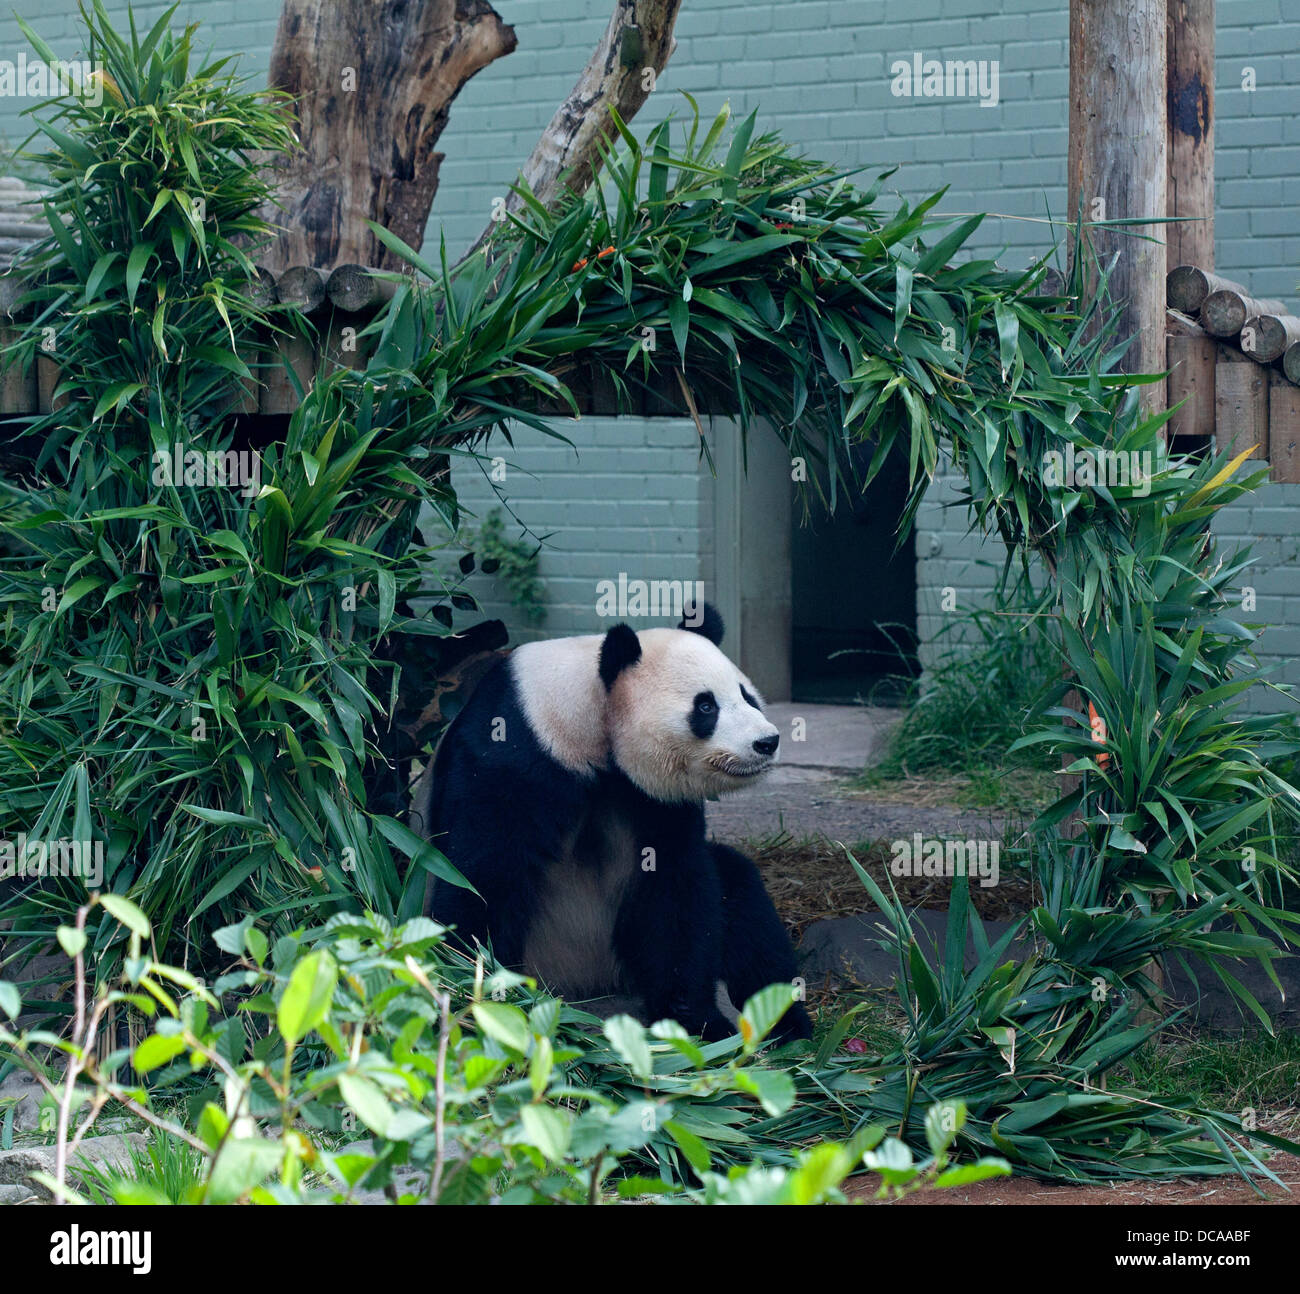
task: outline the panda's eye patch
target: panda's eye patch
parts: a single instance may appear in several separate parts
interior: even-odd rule
[[[690,729],[696,738],[704,740],[712,736],[716,728],[718,720],[718,705],[713,692],[706,691],[698,694],[694,698],[692,711],[689,718]]]

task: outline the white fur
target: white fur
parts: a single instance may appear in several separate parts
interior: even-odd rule
[[[641,659],[621,672],[608,695],[598,674],[602,634],[530,642],[513,651],[511,666],[527,721],[542,744],[561,765],[584,777],[615,765],[649,796],[669,802],[692,802],[728,793],[757,780],[776,761],[753,750],[753,741],[778,733],[776,728],[740,694],[742,685],[762,707],[762,698],[747,677],[708,638],[682,629],[655,628],[640,631]],[[688,722],[696,695],[712,691],[720,710],[714,734],[703,742],[693,734]]]
[[[740,692],[743,686],[761,707],[761,699],[751,683],[713,643],[698,634],[676,629],[649,629],[638,634],[643,656],[620,673],[609,693],[598,676],[602,634],[529,643],[512,653],[511,667],[524,713],[537,739],[558,763],[580,776],[591,777],[598,770],[616,767],[646,794],[664,802],[693,802],[735,790],[759,778],[776,760],[753,750],[753,743],[778,731]],[[525,966],[553,990],[572,1000],[622,991],[622,971],[613,950],[614,921],[641,857],[630,826],[616,807],[597,804],[582,820],[572,823],[558,857],[550,864],[525,949]],[[712,736],[698,739],[689,725],[696,698],[702,692],[711,692],[719,709]],[[734,1020],[735,1010],[719,983],[719,1009]]]
[[[676,629],[649,629],[638,634],[643,657],[619,675],[608,698],[608,728],[612,760],[644,793],[668,802],[692,802],[731,792],[755,781],[772,766],[776,758],[755,752],[753,743],[779,731],[740,693],[743,686],[761,707],[763,700],[747,677],[712,642],[698,634]],[[704,740],[694,736],[689,721],[696,695],[711,691],[719,709],[716,731]]]
[[[605,729],[606,692],[599,676],[600,635],[588,635],[532,642],[519,647],[511,654],[510,663],[525,714],[534,734],[557,762],[574,773],[588,777],[608,765],[609,745]]]

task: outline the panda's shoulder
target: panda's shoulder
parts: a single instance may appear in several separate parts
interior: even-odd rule
[[[594,654],[571,648],[579,640],[562,639],[522,645],[485,673],[443,739],[448,758],[458,762],[469,758],[479,764],[507,770],[513,767],[537,776],[545,765],[579,776],[602,764],[603,715],[592,708],[592,688],[583,686],[582,675],[595,679]]]
[[[489,669],[477,683],[465,704],[446,731],[439,750],[449,757],[462,760],[468,753],[494,763],[515,757],[522,741],[531,748],[537,745],[525,716],[512,670],[512,657],[504,657]]]

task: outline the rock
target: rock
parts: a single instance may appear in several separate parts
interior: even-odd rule
[[[14,945],[17,941],[8,941],[3,950],[7,955],[20,954],[6,970],[6,977],[21,984],[22,1002],[25,1009],[16,1022],[18,1029],[34,1028],[46,1015],[45,1004],[67,1000],[70,996],[70,983],[73,976],[72,963],[62,953],[31,955],[24,955]]]
[[[1245,1033],[1256,1034],[1262,1032],[1257,1018],[1228,992],[1212,968],[1199,958],[1191,958],[1189,963],[1195,973],[1195,982],[1172,959],[1166,963],[1166,987],[1172,1007],[1187,1005],[1191,1008],[1181,1022],[1195,1024],[1202,1031],[1221,1036],[1239,1036]],[[1252,994],[1271,1018],[1276,1032],[1300,1030],[1300,959],[1290,958],[1274,960],[1273,966],[1286,994],[1284,1002],[1263,967],[1256,961],[1227,961],[1224,968]]]
[[[0,1187],[0,1206],[21,1204],[35,1201],[39,1198],[33,1192],[24,1185],[5,1185]]]
[[[9,1099],[16,1100],[14,1107],[13,1128],[15,1132],[27,1132],[36,1130],[39,1125],[39,1106],[43,1092],[37,1080],[25,1070],[17,1070],[0,1083],[0,1124],[6,1117]]]
[[[77,1171],[79,1163],[86,1162],[113,1169],[130,1170],[130,1152],[133,1147],[143,1153],[146,1145],[145,1136],[137,1131],[120,1134],[87,1138],[82,1141],[69,1162],[68,1177],[74,1185],[79,1180]],[[45,1188],[30,1180],[33,1173],[45,1173],[53,1177],[55,1170],[55,1147],[47,1145],[22,1147],[0,1152],[0,1185],[21,1186],[33,1191],[43,1198],[51,1198]]]
[[[884,919],[874,915],[821,919],[807,926],[799,947],[799,971],[807,979],[819,979],[826,975],[852,979],[863,985],[886,987],[893,985],[898,965],[897,955],[881,945],[885,934],[878,926]]]

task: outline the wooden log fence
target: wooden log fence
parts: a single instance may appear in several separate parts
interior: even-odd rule
[[[1166,347],[1170,405],[1181,404],[1171,420],[1171,434],[1212,438],[1217,449],[1253,449],[1252,457],[1268,462],[1270,480],[1300,484],[1300,318],[1282,301],[1254,299],[1244,286],[1193,265],[1178,265],[1168,273],[1166,284],[1167,320]]]

